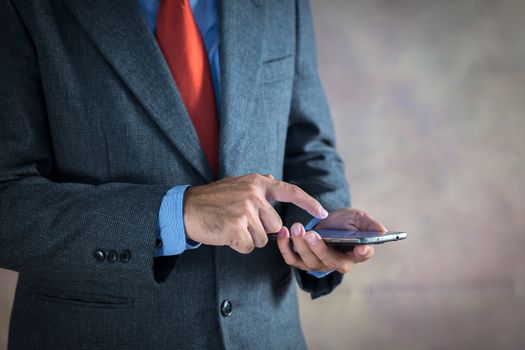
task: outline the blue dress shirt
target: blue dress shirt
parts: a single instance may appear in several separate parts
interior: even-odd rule
[[[162,241],[162,245],[155,249],[155,256],[159,256],[178,255],[189,249],[197,248],[200,244],[188,240],[185,230],[184,223],[183,201],[185,192],[189,185],[180,185],[172,188],[165,194],[162,200],[159,212],[159,223],[158,238]],[[220,94],[219,27],[217,4],[217,0],[189,0],[193,15],[203,39],[206,49],[210,66],[217,106],[217,110],[220,111]],[[151,31],[155,34],[156,28],[156,19],[159,7],[160,0],[139,0],[139,4],[144,14],[146,22]],[[311,229],[317,225],[319,219],[314,219],[305,226],[307,230]],[[310,274],[320,278],[326,276],[328,272],[310,272]]]

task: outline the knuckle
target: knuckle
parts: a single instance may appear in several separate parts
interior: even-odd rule
[[[346,263],[341,264],[337,269],[340,273],[346,273],[350,271],[350,264],[345,262]]]
[[[255,183],[252,182],[252,183],[247,184],[246,189],[246,196],[250,197],[253,196],[258,196],[259,192],[259,185]]]
[[[358,210],[357,213],[358,219],[361,220],[365,220],[371,217],[370,216],[367,212],[366,212],[362,210]]]
[[[239,235],[235,235],[231,237],[228,243],[229,246],[233,248],[238,248],[240,247],[240,243],[241,241]]]
[[[354,211],[355,215],[360,216],[364,215],[364,211],[360,209],[355,208]]]
[[[242,217],[238,216],[233,218],[230,220],[232,226],[233,226],[232,228],[234,232],[238,232],[244,228],[244,221]],[[234,235],[237,236],[239,235]]]
[[[259,193],[259,191],[255,189],[251,190],[247,193],[246,198],[250,203],[251,204],[259,204],[261,203],[261,199]]]
[[[254,245],[253,242],[249,241],[248,242],[244,242],[237,240],[236,239],[234,243],[235,245],[231,247],[243,254],[247,254],[251,253],[254,249]]]
[[[236,239],[234,238],[230,240],[228,244],[230,247],[236,249],[236,250],[239,249],[239,241]]]
[[[261,234],[263,235],[258,235],[258,236],[255,242],[255,246],[258,248],[261,248],[265,246],[268,242],[268,238],[266,234]]]
[[[274,233],[279,232],[282,227],[282,225],[277,223],[274,224],[270,227],[269,228],[270,233]]]
[[[244,197],[241,203],[243,210],[246,211],[250,209],[252,205],[252,201],[250,197],[251,196],[248,196]]]
[[[290,184],[289,187],[290,191],[295,194],[298,194],[303,191],[296,185]]]
[[[245,249],[244,253],[248,254],[249,253],[253,252],[255,248],[254,244],[251,242],[245,245]]]
[[[245,239],[241,230],[235,230],[231,235],[230,233],[229,241],[229,245],[233,247],[240,247],[243,243],[244,239]]]
[[[270,231],[271,232],[278,232],[282,227],[282,221],[280,218],[271,222],[268,228]]]
[[[260,184],[263,180],[264,182],[265,177],[257,173],[252,173],[248,175],[248,180],[249,178],[250,182],[256,184]]]

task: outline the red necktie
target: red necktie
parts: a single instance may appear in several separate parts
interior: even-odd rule
[[[158,11],[156,33],[158,43],[178,88],[185,106],[194,126],[204,152],[215,175],[218,171],[218,157],[219,131],[214,91],[207,54],[198,28],[195,22],[190,5],[188,0],[162,0]]]

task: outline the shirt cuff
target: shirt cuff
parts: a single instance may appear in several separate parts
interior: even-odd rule
[[[313,229],[320,223],[321,219],[315,218],[314,218],[311,220],[304,226],[306,232]]]
[[[308,231],[313,229],[318,225],[321,220],[317,218],[314,218],[303,227],[305,227],[305,231]],[[326,272],[320,271],[308,271],[308,275],[309,274],[317,278],[321,278],[325,277],[334,271],[334,270]]]
[[[163,256],[178,255],[189,249],[198,248],[200,244],[188,239],[185,231],[184,220],[184,210],[183,206],[184,194],[189,185],[180,185],[172,188],[166,192],[162,200],[159,211],[158,230],[157,237],[160,241],[154,252],[154,257]]]
[[[319,279],[325,277],[333,272],[334,270],[325,272],[321,271],[308,271],[308,275],[309,274]]]

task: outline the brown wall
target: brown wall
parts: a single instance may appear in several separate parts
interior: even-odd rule
[[[522,24],[525,13],[525,2],[519,0],[411,1],[407,0],[347,1],[314,0],[312,4],[318,40],[320,70],[332,108],[338,136],[338,146],[346,162],[347,175],[352,186],[353,205],[370,211],[389,228],[407,230],[410,236],[406,241],[379,247],[373,260],[354,269],[332,296],[311,302],[303,293],[300,298],[304,331],[311,349],[525,349],[525,253],[525,205],[522,198],[525,193],[525,115],[525,28]],[[5,344],[8,318],[16,275],[0,269],[0,348]]]
[[[304,331],[312,349],[525,349],[525,202],[525,50],[525,1],[390,1],[317,1],[312,2],[317,33],[320,70],[332,108],[339,142],[352,188],[354,206],[369,210],[389,228],[407,230],[410,236],[406,241],[379,247],[373,261],[356,268],[332,297],[313,302],[301,298]]]

